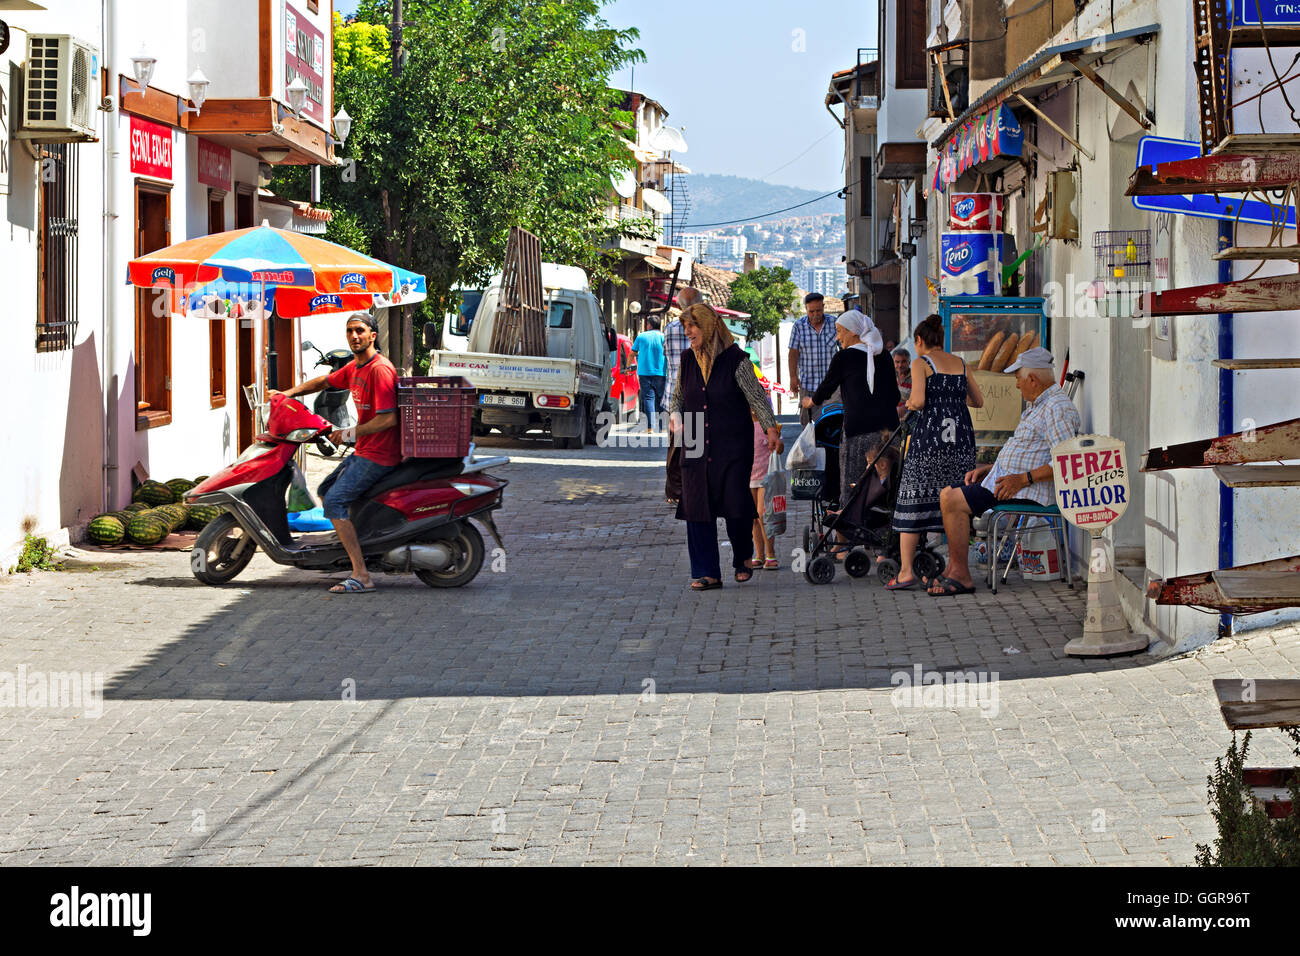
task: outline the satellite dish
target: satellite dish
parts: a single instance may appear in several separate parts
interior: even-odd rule
[[[645,206],[655,212],[667,215],[672,212],[672,204],[670,200],[659,191],[649,188],[642,189],[642,198]]]
[[[632,171],[625,170],[611,174],[611,183],[616,194],[623,198],[632,198],[636,193],[637,183]]]
[[[672,152],[685,153],[689,149],[682,134],[678,129],[668,126],[663,126],[654,133],[650,140],[651,148],[664,152]]]

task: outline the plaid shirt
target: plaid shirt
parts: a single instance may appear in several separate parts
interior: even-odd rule
[[[676,386],[679,375],[681,356],[688,347],[688,342],[682,324],[679,319],[674,319],[667,324],[663,330],[664,338],[664,350],[667,367],[667,377],[666,384],[669,401]]]
[[[993,466],[981,484],[990,491],[995,491],[996,481],[1004,475],[1020,474],[1050,463],[1050,451],[1053,446],[1075,436],[1081,427],[1080,416],[1072,401],[1058,385],[1053,384],[1023,410],[1019,425],[1000,451]],[[1015,496],[1047,506],[1054,504],[1052,479],[1034,482]]]
[[[802,394],[810,396],[814,394],[827,373],[831,359],[838,346],[835,330],[835,317],[825,315],[820,332],[813,329],[808,317],[804,315],[794,322],[788,348],[798,350],[797,369]]]

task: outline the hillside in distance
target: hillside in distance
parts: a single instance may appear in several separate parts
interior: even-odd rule
[[[812,190],[771,184],[763,181],[730,175],[692,174],[684,178],[690,193],[691,208],[684,228],[689,231],[705,224],[743,219],[756,222],[793,216],[811,216],[826,213],[844,213],[844,201],[834,194],[793,211],[770,216],[766,214],[815,199],[822,193]]]

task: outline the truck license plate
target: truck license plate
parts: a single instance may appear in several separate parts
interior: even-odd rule
[[[481,397],[481,403],[487,405],[507,406],[516,407],[525,407],[526,403],[524,396],[484,394]]]

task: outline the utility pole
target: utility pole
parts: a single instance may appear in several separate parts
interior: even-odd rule
[[[413,374],[414,355],[413,318],[407,315],[407,308],[398,306],[390,309],[388,324],[388,342],[389,356],[402,374],[409,375]],[[402,244],[400,238],[402,227],[400,197],[391,197],[386,187],[381,194],[388,232],[386,253],[388,261],[397,265]],[[402,72],[404,55],[402,34],[403,30],[403,0],[392,0],[390,53],[393,79],[399,78]]]

